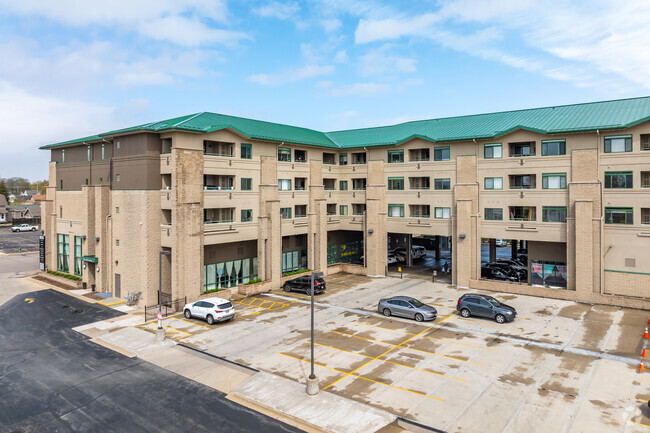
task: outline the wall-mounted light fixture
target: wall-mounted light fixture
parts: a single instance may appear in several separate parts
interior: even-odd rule
[[[93,239],[98,242],[100,241],[100,237],[97,236]]]
[[[460,239],[464,239],[466,238],[466,234],[462,233],[460,233],[459,236]]]
[[[98,273],[100,272],[100,268],[98,266],[96,269],[97,274]]]
[[[87,238],[87,236],[86,235],[82,235],[81,238],[81,239],[85,241]]]
[[[368,233],[370,234],[374,233],[374,229],[370,228],[369,230],[368,228]]]

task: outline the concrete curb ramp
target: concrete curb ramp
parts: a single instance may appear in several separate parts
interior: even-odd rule
[[[303,421],[329,432],[352,433],[364,433],[376,431],[382,428],[396,420],[396,416],[387,412],[376,409],[364,404],[327,392],[322,391],[316,396],[307,396],[304,384],[300,383],[265,372],[259,372],[235,389],[233,395],[254,402]]]

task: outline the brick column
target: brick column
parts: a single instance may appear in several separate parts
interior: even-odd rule
[[[387,217],[386,188],[384,174],[384,160],[368,161],[368,175],[366,189],[366,210],[364,230],[365,230],[365,249],[367,272],[368,275],[384,275],[387,264],[387,253],[388,248],[387,243]]]

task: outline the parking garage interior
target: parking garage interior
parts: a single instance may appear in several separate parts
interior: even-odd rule
[[[395,263],[389,263],[387,267],[387,275],[396,275],[428,279],[434,277],[434,270],[436,279],[448,280],[451,281],[451,266],[452,262],[451,237],[445,236],[414,236],[410,234],[396,233],[388,233],[388,250],[389,254],[394,253],[401,249],[402,253],[397,255],[399,261]],[[417,254],[404,254],[405,251],[413,250],[413,247],[423,247],[426,251],[422,257],[417,257]]]

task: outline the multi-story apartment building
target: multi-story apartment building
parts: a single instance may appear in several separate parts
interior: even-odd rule
[[[159,277],[159,251],[172,252],[162,260],[163,291],[171,296],[195,299],[205,290],[240,285],[259,278],[278,288],[283,273],[306,268],[327,272],[329,264],[362,260],[357,272],[382,276],[386,270],[388,236],[396,233],[410,241],[412,236],[430,236],[452,242],[452,282],[459,286],[508,291],[615,304],[650,296],[650,109],[650,98],[632,99],[409,122],[390,126],[324,133],[309,129],[211,113],[199,113],[41,147],[51,151],[50,180],[43,212],[47,268],[79,275],[91,287],[123,297],[127,291],[141,291],[146,304],[155,303]],[[481,280],[481,238],[526,240],[530,271],[529,283],[513,284]],[[565,286],[560,291],[548,285]]]

